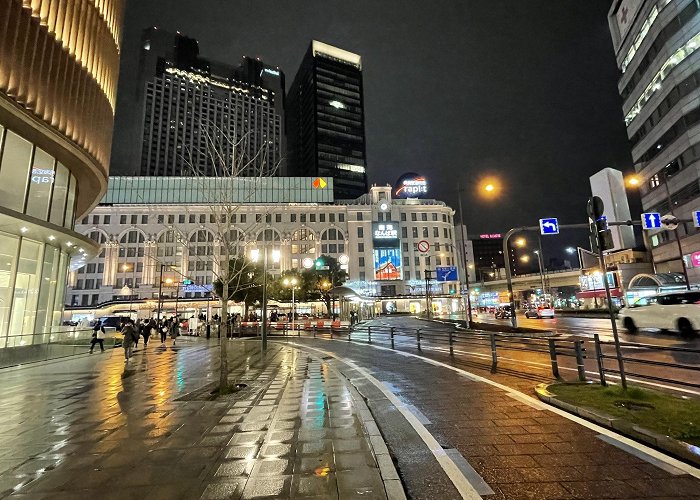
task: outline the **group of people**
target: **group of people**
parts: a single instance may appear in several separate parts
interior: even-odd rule
[[[148,347],[148,343],[151,336],[160,335],[161,345],[164,345],[169,335],[175,346],[177,338],[180,334],[180,322],[178,317],[158,320],[152,318],[148,320],[144,320],[138,319],[135,321],[130,318],[123,318],[120,327],[120,331],[123,336],[122,343],[126,363],[132,356],[134,347],[137,347],[141,337],[143,337],[144,348]],[[103,325],[98,321],[93,328],[93,332],[90,350],[91,354],[98,343],[102,352],[104,352],[104,346],[105,330]]]

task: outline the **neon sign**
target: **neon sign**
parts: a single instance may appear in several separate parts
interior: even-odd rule
[[[422,196],[427,193],[427,181],[424,177],[414,173],[407,173],[400,177],[395,186],[394,196],[401,198],[417,198]]]

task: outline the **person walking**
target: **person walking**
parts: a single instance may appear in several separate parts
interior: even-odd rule
[[[133,346],[138,337],[138,334],[134,328],[132,320],[129,318],[122,329],[123,338],[122,343],[125,353],[125,362],[128,362],[132,355]]]
[[[144,341],[144,349],[147,348],[149,338],[151,334],[150,325],[146,320],[142,321],[139,328],[140,332],[140,335],[143,337]]]
[[[176,340],[179,333],[179,322],[177,317],[174,317],[170,326],[170,334],[171,338],[173,341],[173,347],[176,343]]]
[[[93,326],[93,331],[90,350],[89,352],[93,354],[94,347],[96,343],[99,343],[101,351],[102,352],[106,351],[105,350],[104,346],[105,330],[101,323],[101,321],[97,321],[94,327]]]
[[[136,336],[134,344],[134,349],[138,347],[138,345],[140,337],[140,320],[137,319],[135,323],[134,322],[133,327],[136,333]]]
[[[160,329],[160,335],[161,345],[164,345],[169,329],[169,320],[164,320],[161,322]]]

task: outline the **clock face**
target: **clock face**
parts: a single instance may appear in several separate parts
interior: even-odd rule
[[[384,203],[380,204],[380,209],[382,210],[386,210],[388,209],[388,205],[387,203]]]

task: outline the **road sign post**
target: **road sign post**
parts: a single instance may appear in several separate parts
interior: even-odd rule
[[[540,234],[543,235],[552,235],[559,234],[559,226],[557,218],[544,218],[539,220]]]
[[[596,223],[595,239],[597,243],[598,254],[601,268],[603,284],[605,288],[606,296],[616,352],[619,370],[620,379],[623,390],[627,390],[627,385],[618,332],[614,308],[613,307],[609,284],[607,276],[607,271],[604,254],[604,246],[600,232]],[[601,198],[595,196],[589,199],[587,206],[587,211],[589,216],[592,220],[597,221],[603,217],[604,205]]]

